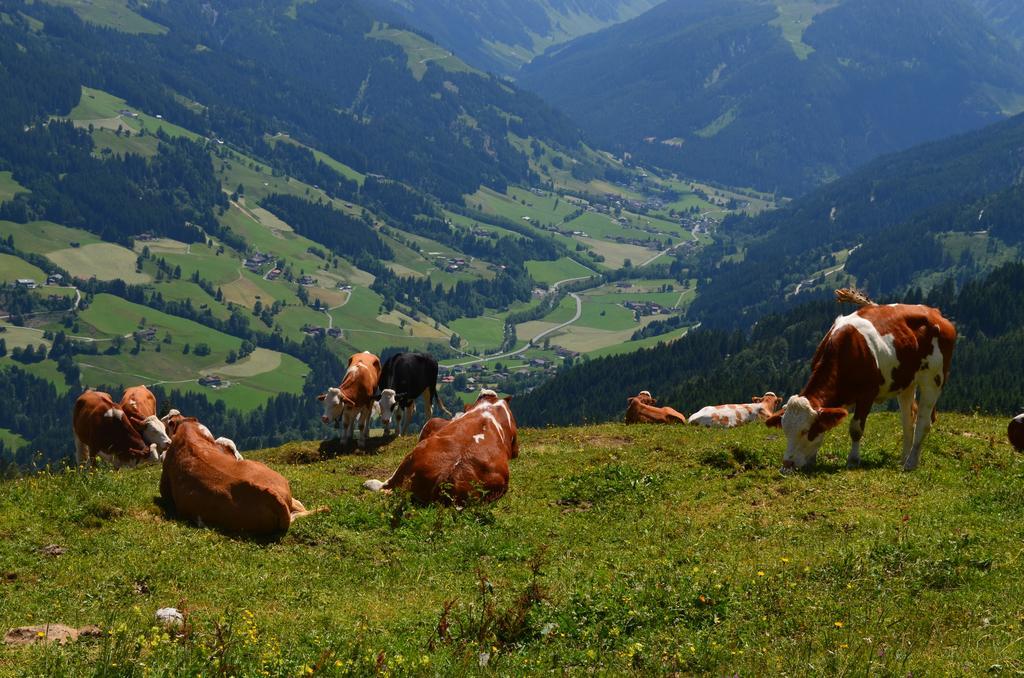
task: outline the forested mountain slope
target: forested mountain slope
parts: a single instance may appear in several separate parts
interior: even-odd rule
[[[521,82],[567,112],[603,146],[629,152],[644,161],[733,185],[751,186],[793,195],[844,174],[877,155],[984,125],[1018,109],[1024,86],[1021,53],[964,0],[840,0],[820,3],[762,2],[751,0],[671,0],[631,21],[573,41],[537,59],[524,69]]]
[[[1024,117],[1018,116],[981,130],[880,158],[850,175],[792,202],[782,209],[751,218],[727,218],[719,233],[719,246],[698,254],[695,270],[700,271],[701,292],[691,312],[713,326],[747,326],[766,311],[800,303],[800,292],[834,283],[830,275],[848,275],[875,295],[897,292],[930,276],[932,284],[949,272],[966,279],[983,272],[991,262],[1016,256],[1024,231],[1019,218],[1020,180],[1024,164]],[[850,253],[847,261],[837,264],[836,256]]]
[[[664,405],[670,405],[688,415],[708,404],[749,402],[750,397],[770,390],[788,397],[804,387],[814,350],[836,317],[854,310],[824,299],[802,305],[783,314],[764,316],[750,333],[700,329],[675,342],[627,355],[594,360],[561,372],[557,378],[516,399],[516,415],[521,424],[528,426],[559,425],[616,420],[624,415],[627,398],[647,389]],[[983,280],[968,283],[957,290],[951,279],[924,297],[918,292],[877,301],[920,303],[936,306],[957,325],[960,337],[953,360],[952,375],[939,403],[939,410],[1015,414],[1024,406],[1024,377],[1018,367],[1024,357],[1024,264],[1012,263],[999,268]]]
[[[1016,0],[971,0],[974,6],[999,29],[1019,43],[1024,39],[1024,5]]]
[[[450,48],[458,55],[479,68],[496,73],[512,75],[525,63],[548,47],[633,17],[658,4],[662,0],[432,0],[428,2],[408,2],[401,0],[371,0],[376,6],[391,12]]]

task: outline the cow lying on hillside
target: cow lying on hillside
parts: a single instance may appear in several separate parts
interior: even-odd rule
[[[157,403],[155,395],[143,384],[125,389],[120,405],[122,409],[134,428],[140,433],[147,445],[156,445],[157,452],[162,456],[170,445],[170,438],[166,430],[165,424],[157,417]]]
[[[366,446],[370,421],[375,401],[373,397],[377,389],[381,371],[381,364],[378,357],[365,351],[350,357],[347,371],[340,386],[330,388],[317,398],[323,405],[322,422],[329,425],[332,421],[337,425],[340,421],[342,428],[341,441],[345,445],[351,437],[358,417],[361,425],[360,445]]]
[[[200,428],[201,424],[193,418],[184,418],[177,423],[170,447],[165,458],[160,483],[160,496],[178,516],[202,526],[210,526],[233,532],[262,535],[286,531],[294,520],[317,511],[309,511],[291,495],[290,485],[284,477],[261,463],[252,461],[237,461],[226,455]]]
[[[855,302],[862,307],[853,314],[838,317],[820,344],[813,359],[810,379],[800,394],[790,398],[783,412],[773,415],[765,424],[783,429],[787,438],[787,447],[783,460],[783,469],[802,468],[814,462],[826,431],[838,425],[848,413],[846,408],[854,407],[849,429],[852,445],[848,458],[848,466],[858,465],[860,459],[859,448],[867,417],[873,404],[898,397],[903,423],[903,469],[910,471],[918,466],[922,444],[933,423],[936,403],[948,379],[957,334],[955,328],[937,309],[921,305],[876,305],[858,293],[839,289],[837,300]]]
[[[405,352],[393,355],[383,365],[379,385],[380,391],[379,408],[385,436],[389,433],[392,418],[395,419],[397,435],[405,435],[411,422],[414,411],[416,399],[423,395],[426,415],[429,419],[433,414],[433,404],[435,400],[443,413],[451,416],[451,412],[445,406],[437,392],[438,363],[430,354]]]
[[[131,467],[157,461],[159,457],[155,444],[148,446],[124,412],[107,393],[88,389],[77,399],[73,409],[72,421],[77,463],[83,465],[90,461],[95,465],[97,458],[104,458],[116,468]]]
[[[202,435],[215,443],[224,453],[234,457],[238,462],[244,460],[237,447],[234,441],[225,437],[219,437],[215,438],[210,430],[203,424],[197,421],[198,429]],[[181,423],[187,419],[176,409],[172,409],[160,420],[165,424],[168,435],[172,437]]]
[[[653,423],[658,424],[686,424],[687,420],[684,415],[670,407],[656,407],[656,401],[651,395],[649,391],[641,391],[638,395],[627,399],[627,409],[625,417],[625,424]]]
[[[781,398],[772,392],[768,392],[761,396],[752,398],[752,402],[748,404],[736,404],[712,406],[706,406],[689,417],[689,424],[710,427],[722,427],[729,428],[739,426],[756,421],[764,421],[771,417],[781,403]]]
[[[501,399],[492,390],[481,390],[477,402],[450,421],[438,418],[429,420],[421,433],[419,443],[403,460],[393,475],[387,481],[369,480],[362,486],[373,491],[389,491],[395,488],[406,488],[420,503],[439,502],[445,504],[465,505],[469,500],[494,501],[506,494],[509,478],[509,460],[518,457],[517,427],[507,399]]]

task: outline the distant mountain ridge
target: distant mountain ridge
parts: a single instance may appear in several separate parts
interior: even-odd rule
[[[422,30],[472,64],[484,70],[507,75],[514,74],[523,65],[546,48],[634,17],[659,4],[663,0],[431,0],[427,2],[400,0],[370,0],[373,5],[390,12],[418,30]]]
[[[733,185],[750,186],[795,195],[841,175],[881,154],[982,126],[1018,109],[1024,90],[1024,59],[1015,46],[963,0],[848,0],[820,4],[815,14],[798,15],[800,3],[745,0],[670,0],[639,17],[551,50],[525,67],[520,81],[572,116],[601,146],[628,152],[640,160]]]

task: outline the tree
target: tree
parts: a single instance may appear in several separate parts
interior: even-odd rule
[[[7,353],[6,340],[0,337],[0,357],[4,357]]]
[[[461,339],[458,334],[452,333],[449,343],[452,348],[458,349],[461,344]]]
[[[235,350],[230,350],[225,361],[229,364],[232,364],[238,361],[238,356]]]
[[[207,343],[199,342],[193,349],[193,354],[200,357],[209,355],[211,352],[211,350]]]
[[[188,355],[190,352],[191,348],[189,343],[185,343],[183,347],[182,352],[184,355]]]

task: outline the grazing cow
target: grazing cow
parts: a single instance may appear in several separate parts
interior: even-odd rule
[[[765,421],[774,414],[781,402],[781,398],[771,391],[762,396],[752,398],[752,402],[748,404],[735,404],[704,407],[690,417],[689,423],[695,425],[730,428],[739,426],[756,421]]]
[[[1009,423],[1007,432],[1009,441],[1014,448],[1018,451],[1024,451],[1024,412],[1013,418]]]
[[[340,387],[332,387],[325,393],[318,396],[323,405],[322,421],[326,424],[340,422],[342,427],[341,440],[342,444],[347,444],[352,435],[358,416],[361,423],[360,445],[366,446],[370,421],[374,403],[373,397],[380,379],[381,365],[379,358],[366,351],[351,356],[348,363],[348,368]]]
[[[135,429],[140,433],[147,445],[155,444],[158,452],[162,457],[170,444],[170,438],[166,430],[165,424],[157,416],[157,401],[153,393],[145,385],[139,385],[125,390],[120,405]]]
[[[95,465],[97,457],[107,460],[115,467],[132,467],[160,459],[155,445],[147,445],[124,412],[107,393],[88,389],[77,400],[74,406],[72,423],[78,464],[83,465],[91,460]]]
[[[166,426],[168,435],[172,437],[181,423],[187,420],[196,422],[198,430],[203,436],[212,441],[220,447],[222,451],[240,461],[244,460],[233,440],[225,437],[219,437],[215,439],[213,435],[207,427],[193,418],[186,418],[176,409],[171,409],[161,420]]]
[[[384,364],[381,372],[379,406],[385,435],[389,434],[392,417],[396,420],[396,434],[405,435],[412,420],[416,399],[422,395],[425,403],[425,413],[428,418],[433,415],[433,403],[435,399],[443,413],[451,417],[451,413],[445,406],[437,392],[438,363],[430,354],[406,352],[393,355]]]
[[[627,399],[628,406],[625,417],[625,424],[651,423],[658,424],[687,424],[686,417],[682,414],[670,407],[656,407],[656,402],[648,391],[641,391],[638,395]]]
[[[507,399],[501,399],[492,391],[484,389],[468,411],[449,421],[437,418],[430,420],[424,427],[418,444],[403,460],[393,475],[385,482],[369,480],[362,486],[373,491],[389,491],[395,488],[406,488],[420,503],[439,502],[445,504],[465,505],[469,500],[495,501],[506,493],[509,479],[509,460],[518,457],[517,427]]]
[[[948,379],[957,334],[955,328],[937,309],[921,305],[876,305],[858,293],[839,289],[837,300],[855,302],[862,307],[852,314],[838,317],[820,344],[813,359],[810,379],[800,394],[791,397],[783,411],[765,421],[769,427],[781,427],[787,436],[787,447],[783,460],[784,470],[804,467],[814,462],[826,431],[838,425],[853,407],[854,413],[849,428],[852,445],[848,458],[848,466],[860,464],[859,448],[867,417],[873,404],[897,398],[901,409],[903,429],[903,469],[910,471],[918,466],[922,444],[934,420],[935,405]]]
[[[164,462],[160,483],[160,496],[179,517],[195,522],[200,526],[211,526],[231,532],[262,535],[285,532],[295,519],[316,512],[308,510],[292,496],[288,480],[260,462],[232,460],[200,428],[200,424],[193,418],[183,418],[178,424]]]

